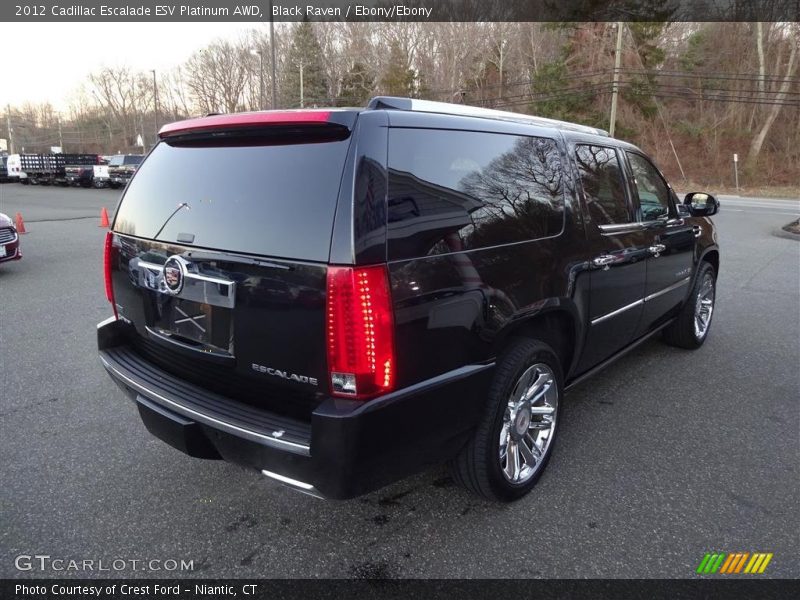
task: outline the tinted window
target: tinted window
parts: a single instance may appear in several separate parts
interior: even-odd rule
[[[631,221],[630,213],[624,189],[622,174],[615,150],[611,148],[591,145],[579,145],[576,149],[576,158],[587,206],[591,219],[599,225],[610,224],[627,223]]]
[[[133,155],[131,156],[126,156],[124,162],[125,165],[137,165],[141,163],[144,157],[140,156]]]
[[[282,143],[278,145],[215,145],[221,142],[209,142],[182,146],[161,142],[140,166],[127,188],[115,222],[115,230],[150,239],[164,226],[157,239],[172,242],[194,235],[194,246],[272,256],[327,262],[338,191],[349,140],[342,140],[313,143]],[[188,208],[176,209],[181,202],[188,203]]]
[[[559,234],[563,225],[563,178],[560,154],[554,140],[543,138],[487,133],[436,130],[392,129],[389,138],[389,187],[388,200],[389,256],[393,259],[444,253],[535,239]]]
[[[627,152],[627,156],[632,170],[635,186],[637,190],[642,218],[643,221],[650,221],[669,215],[669,189],[657,170],[647,159],[636,153]]]

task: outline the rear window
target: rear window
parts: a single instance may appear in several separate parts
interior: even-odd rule
[[[128,186],[118,211],[114,227],[116,231],[140,237],[213,249],[313,261],[327,261],[337,197],[349,140],[338,140],[309,143],[287,143],[285,139],[275,145],[246,141],[230,142],[196,141],[187,144],[161,142],[142,164]],[[186,207],[176,210],[182,202]]]
[[[124,164],[127,165],[137,165],[141,163],[144,157],[140,156],[126,156],[124,160]]]

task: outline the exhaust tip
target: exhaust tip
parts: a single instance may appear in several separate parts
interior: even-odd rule
[[[313,485],[297,480],[285,476],[266,470],[261,470],[262,474],[269,478],[279,482],[288,487],[297,491],[316,498],[323,499],[325,498],[315,489]]]

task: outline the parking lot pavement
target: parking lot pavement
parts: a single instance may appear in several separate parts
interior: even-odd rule
[[[454,487],[444,469],[435,469],[351,502],[327,502],[300,495],[227,463],[192,460],[151,437],[140,423],[134,408],[107,378],[95,354],[94,326],[109,314],[102,283],[101,254],[103,230],[90,218],[117,196],[109,191],[0,186],[0,212],[24,212],[30,234],[23,236],[24,260],[0,265],[0,447],[2,482],[0,491],[0,577],[41,575],[15,571],[14,556],[37,553],[72,559],[193,559],[194,570],[174,575],[213,577],[691,577],[706,551],[774,552],[766,576],[800,577],[798,538],[800,511],[799,477],[800,243],[770,235],[790,218],[767,205],[745,213],[724,210],[717,216],[722,252],[717,308],[709,340],[701,350],[688,353],[652,340],[566,396],[560,439],[548,469],[531,495],[510,506],[487,504]],[[126,570],[110,575],[159,576],[173,573]]]
[[[8,184],[1,184],[0,189],[0,211],[12,217],[18,212],[22,214],[25,222],[54,221],[72,219],[100,218],[100,210],[104,207],[112,214],[121,194],[120,190],[102,189],[87,189],[72,187]]]

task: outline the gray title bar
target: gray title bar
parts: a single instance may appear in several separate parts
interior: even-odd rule
[[[83,0],[20,2],[4,0],[0,4],[0,22],[194,22],[225,21],[238,22],[291,21],[382,21],[387,22],[424,21],[557,21],[800,21],[800,0],[613,0],[606,2],[587,0],[363,0],[353,2],[346,0],[304,0],[296,2],[287,1],[244,0],[238,3],[231,0],[206,0],[201,2],[157,0],[131,0],[127,2]]]

